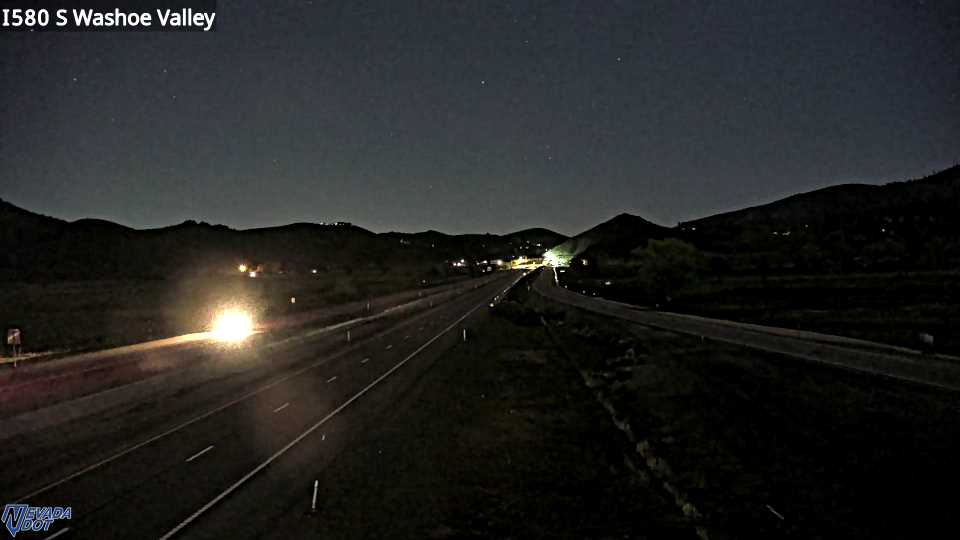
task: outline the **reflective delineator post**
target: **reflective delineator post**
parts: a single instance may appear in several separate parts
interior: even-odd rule
[[[463,342],[466,342],[467,340],[467,330],[464,328],[462,331],[462,336]]]
[[[318,480],[315,480],[313,488],[313,493],[311,505],[311,513],[316,513],[316,506],[318,491]]]
[[[349,342],[351,341],[351,331],[349,330],[347,330],[347,336],[346,334],[347,342]]]

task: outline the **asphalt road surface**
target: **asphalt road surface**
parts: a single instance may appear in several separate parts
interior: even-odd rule
[[[204,332],[179,336],[60,358],[32,357],[20,362],[16,368],[8,357],[0,368],[0,419],[55,403],[78,397],[188,367],[206,360],[211,354],[211,335]],[[337,328],[354,326],[358,320],[366,320],[443,301],[490,278],[481,279],[401,292],[380,297],[293,313],[268,320],[258,326],[263,333],[250,340],[257,343],[296,339]]]
[[[277,518],[296,505],[308,512],[313,482],[300,471],[315,470],[350,448],[350,440],[372,423],[450,347],[471,334],[469,329],[487,315],[489,305],[522,276],[519,272],[504,272],[437,299],[351,325],[351,341],[345,340],[345,328],[274,341],[262,339],[244,347],[205,351],[194,365],[177,366],[168,373],[0,421],[0,465],[5,473],[0,480],[3,503],[18,502],[41,506],[72,506],[72,520],[56,522],[46,535],[21,533],[28,538],[255,538],[271,530]]]
[[[784,355],[797,359],[897,380],[954,391],[960,391],[960,359],[944,355],[925,355],[915,351],[884,344],[812,332],[793,330],[651,310],[619,302],[578,294],[561,286],[554,271],[543,271],[534,283],[534,290],[548,299],[603,315],[620,318],[652,327],[681,333],[721,342]]]

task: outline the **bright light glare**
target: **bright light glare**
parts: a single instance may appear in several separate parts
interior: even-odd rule
[[[239,264],[238,267],[239,272],[244,273],[247,271],[247,266],[244,264]]]
[[[252,318],[246,313],[237,309],[231,309],[222,312],[215,317],[211,333],[215,339],[228,342],[239,342],[243,340],[253,333],[253,325]]]
[[[554,267],[561,266],[563,262],[559,256],[555,253],[551,251],[547,251],[544,255],[544,260],[547,265]]]

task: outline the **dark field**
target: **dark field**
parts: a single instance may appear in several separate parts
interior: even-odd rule
[[[728,346],[566,310],[548,307],[551,333],[581,369],[585,380],[611,409],[621,426],[630,431],[652,475],[676,487],[699,512],[710,538],[833,538],[858,539],[931,537],[952,527],[953,501],[949,495],[960,478],[960,421],[960,396],[822,367],[743,348]]]
[[[206,330],[216,311],[226,306],[242,306],[256,313],[259,320],[304,313],[332,305],[361,300],[405,290],[430,287],[442,284],[417,274],[375,271],[377,272],[327,273],[300,275],[268,275],[252,279],[239,274],[220,276],[150,280],[98,280],[39,283],[5,282],[0,293],[0,326],[19,325],[24,331],[24,352],[93,350]],[[296,297],[296,304],[290,304],[290,297]]]
[[[537,317],[530,317],[511,303],[493,310],[496,315],[471,331],[471,338],[443,355],[414,386],[320,473],[319,510],[314,518],[280,528],[269,538],[571,538],[696,538],[693,526],[662,490],[652,489],[648,481],[624,463],[629,444],[581,381],[575,369],[553,343]]]
[[[745,276],[706,279],[697,285],[676,295],[663,309],[717,318],[834,334],[918,349],[918,333],[925,332],[935,336],[937,351],[960,355],[960,272],[933,272],[928,273],[860,274],[836,276],[779,276],[773,277]],[[629,303],[649,305],[651,301],[646,296],[638,278],[620,277],[583,277],[570,271],[560,274],[561,281],[573,290]]]

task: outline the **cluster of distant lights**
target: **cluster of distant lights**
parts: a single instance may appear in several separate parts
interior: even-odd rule
[[[505,262],[501,259],[492,260],[474,261],[474,264],[483,265],[490,265],[503,266]],[[468,264],[465,259],[461,259],[450,264],[454,267],[466,267]],[[523,262],[523,257],[520,257],[520,262]]]
[[[551,251],[547,251],[543,256],[543,261],[544,265],[556,267],[566,265],[566,263],[562,258]],[[251,267],[244,263],[240,263],[237,267],[238,273],[245,274],[250,278],[258,278],[259,272]],[[503,266],[507,263],[501,259],[492,260],[474,261],[474,264]],[[459,268],[469,266],[465,258],[460,259],[451,263],[452,266]],[[520,255],[514,262],[518,264],[522,264],[535,261]],[[315,268],[310,270],[311,274],[317,274],[318,270]]]
[[[258,271],[248,267],[248,265],[242,263],[237,266],[237,270],[242,274],[246,274],[249,278],[254,278],[258,277],[259,273]],[[318,270],[315,268],[310,270],[312,274],[317,274]]]
[[[539,260],[543,266],[560,267],[567,266],[570,259],[552,251],[548,251],[543,254],[542,259]],[[538,259],[520,256],[511,262],[516,265],[538,265]],[[503,266],[508,263],[500,259],[489,261],[485,260],[474,263],[482,265],[493,264],[497,266]],[[468,265],[465,259],[461,259],[450,263],[454,267],[464,267]]]
[[[555,267],[566,266],[567,262],[565,259],[558,254],[552,251],[546,251],[543,256],[544,264],[548,266]]]

